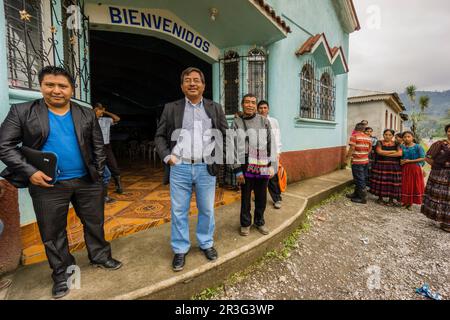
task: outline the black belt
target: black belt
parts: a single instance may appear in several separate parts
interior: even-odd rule
[[[205,162],[203,158],[201,159],[195,159],[185,158],[181,158],[181,161],[184,163],[188,163],[192,164],[203,163]]]

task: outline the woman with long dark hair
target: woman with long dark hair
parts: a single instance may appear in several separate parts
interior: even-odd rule
[[[414,142],[415,137],[413,133],[409,131],[403,133],[402,157],[401,161],[402,171],[402,191],[401,200],[402,204],[407,210],[411,210],[413,204],[421,205],[425,187],[424,183],[424,179],[422,171],[422,167],[425,163],[425,152],[422,146]]]
[[[426,162],[430,164],[432,168],[427,184],[422,207],[421,212],[427,216],[427,217],[440,223],[441,228],[445,231],[450,232],[450,123],[445,128],[447,138],[433,144],[428,151],[426,155]]]
[[[383,133],[383,140],[378,141],[376,148],[377,158],[372,168],[370,182],[370,192],[378,197],[377,203],[389,206],[394,206],[394,199],[400,202],[401,194],[402,170],[400,164],[400,159],[402,155],[402,151],[401,146],[394,141],[394,130],[386,129]],[[384,197],[389,197],[389,202],[384,201]]]

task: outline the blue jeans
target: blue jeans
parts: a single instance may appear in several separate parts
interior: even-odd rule
[[[365,191],[367,179],[368,177],[368,164],[364,165],[358,164],[352,164],[352,174],[354,179],[355,185],[355,191],[359,191],[361,192]]]
[[[198,243],[201,249],[207,249],[213,247],[213,238],[215,226],[214,212],[215,194],[216,177],[210,175],[207,170],[207,165],[202,163],[198,164],[185,164],[181,163],[171,167],[170,174],[171,215],[171,245],[174,253],[187,253],[190,248],[189,225],[189,219],[190,203],[193,189],[195,189],[198,212],[198,220],[196,234]]]
[[[4,227],[3,221],[0,219],[0,235],[3,233]]]
[[[110,181],[111,177],[111,172],[108,167],[108,166],[105,165],[103,179],[103,185],[108,185]]]

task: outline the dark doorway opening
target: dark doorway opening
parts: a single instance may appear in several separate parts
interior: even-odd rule
[[[137,162],[149,160],[154,164],[159,163],[159,159],[150,159],[154,153],[151,148],[159,118],[165,104],[183,97],[180,87],[180,74],[186,68],[192,66],[198,67],[204,72],[207,86],[204,94],[205,98],[212,98],[212,65],[183,49],[169,42],[154,37],[127,33],[100,31],[90,31],[91,99],[92,103],[101,102],[107,110],[118,115],[122,119],[119,123],[111,128],[111,144],[121,166],[128,166]]]

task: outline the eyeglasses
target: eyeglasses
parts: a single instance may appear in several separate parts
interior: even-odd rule
[[[194,84],[198,84],[202,83],[202,80],[198,78],[190,79],[192,78],[186,78],[182,81],[184,82],[182,83],[189,84],[193,82]]]

